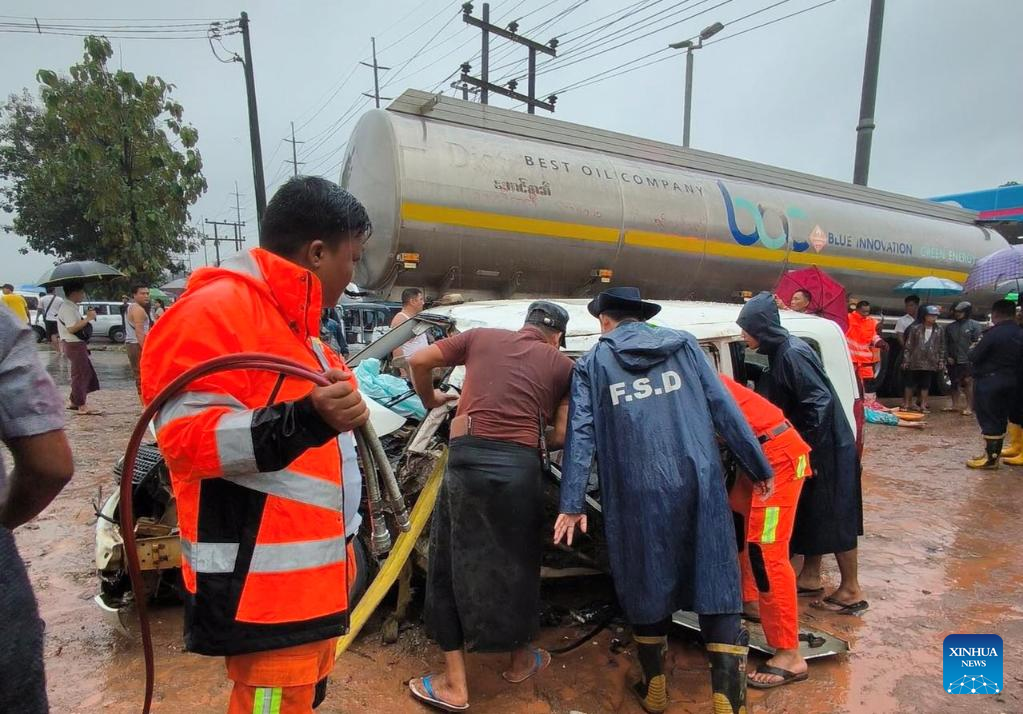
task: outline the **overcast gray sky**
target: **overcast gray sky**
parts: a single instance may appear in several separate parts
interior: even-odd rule
[[[290,172],[289,122],[295,121],[303,170],[337,179],[344,141],[367,101],[359,93],[372,89],[372,70],[355,64],[369,57],[369,36],[376,35],[380,64],[394,68],[383,76],[384,95],[395,96],[408,87],[432,89],[479,49],[479,32],[460,21],[460,2],[445,0],[251,2],[182,1],[171,4],[106,0],[103,4],[56,0],[4,0],[2,14],[11,17],[98,19],[236,17],[241,8],[249,12],[268,195]],[[1023,3],[1016,0],[888,0],[886,11],[870,178],[871,186],[922,197],[990,187],[1011,179],[1023,180],[1023,79],[1017,50]],[[845,180],[851,179],[869,0],[837,0],[820,8],[707,46],[696,54],[692,140],[693,147]],[[554,91],[692,36],[716,20],[728,24],[718,39],[817,4],[822,0],[553,0],[494,0],[491,18],[505,23],[520,16],[523,33],[574,7],[536,33],[539,40],[562,35],[558,62],[567,66],[538,76],[538,92]],[[209,190],[192,210],[192,218],[233,219],[235,180],[241,194],[241,213],[253,245],[255,216],[242,66],[217,62],[205,40],[114,39],[114,65],[142,75],[155,74],[174,84],[187,120],[197,127]],[[680,144],[684,63],[681,52],[672,59],[560,95],[556,118]],[[40,67],[62,71],[82,57],[82,39],[77,37],[0,33],[0,94],[36,89],[35,74]],[[0,280],[30,283],[54,260],[48,256],[20,255],[21,238],[0,234]],[[609,20],[583,27],[599,18],[631,6],[637,13],[602,32],[581,36]],[[494,44],[493,68],[525,55]],[[609,32],[643,21],[619,39],[604,39]],[[227,48],[241,53],[240,35],[224,39]],[[611,50],[575,64],[570,61],[604,49]],[[738,22],[744,16],[777,3],[775,7]]]

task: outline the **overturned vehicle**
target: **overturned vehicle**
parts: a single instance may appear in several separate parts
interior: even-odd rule
[[[404,380],[386,375],[392,350],[421,333],[439,337],[480,327],[518,329],[523,323],[529,300],[498,300],[447,306],[418,315],[366,347],[350,360],[370,409],[372,427],[357,442],[364,487],[361,505],[362,524],[355,546],[358,575],[352,601],[358,601],[344,645],[352,640],[393,585],[400,580],[399,611],[409,599],[409,563],[423,570],[428,562],[428,524],[444,470],[449,421],[453,410],[450,405],[427,412]],[[181,598],[180,547],[176,510],[168,470],[154,440],[141,446],[132,479],[133,505],[137,550],[148,598],[170,603]],[[748,349],[735,322],[741,305],[666,300],[656,322],[661,326],[687,330],[698,339],[707,359],[717,370],[755,388],[768,374],[767,358]],[[861,394],[841,329],[826,319],[785,311],[781,319],[792,334],[806,340],[820,355],[859,441],[862,433]],[[116,491],[97,508],[95,560],[100,584],[95,603],[122,626],[136,596],[128,578],[118,518],[119,498]],[[545,549],[541,576],[555,578],[600,574],[607,570],[600,510],[600,490],[595,470],[588,488],[589,536],[577,541],[573,549],[551,546]],[[590,349],[600,337],[599,323],[587,313],[585,300],[558,301],[570,314],[566,353],[574,359]],[[555,454],[549,483],[544,484],[547,535],[551,532],[558,505],[559,454]],[[811,634],[805,640],[806,656],[821,656],[844,650],[844,642]],[[459,390],[465,373],[460,366],[440,376],[441,388]],[[687,627],[696,620],[680,612],[675,621]],[[753,629],[753,646],[764,639]],[[120,462],[114,476],[120,480]]]

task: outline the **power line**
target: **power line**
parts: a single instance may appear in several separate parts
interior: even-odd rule
[[[771,20],[760,24],[719,38],[713,39],[705,43],[705,45],[715,44],[774,24],[836,2],[838,0],[826,0],[817,4],[789,14]]]
[[[526,31],[526,34],[532,36],[537,35],[540,31],[572,13],[590,0],[578,0],[566,9],[559,12],[550,18],[536,26]],[[491,62],[500,59],[505,59],[513,54],[515,50],[515,46],[511,45],[492,54],[491,58]],[[516,59],[504,66],[520,66],[524,60],[520,59]],[[541,7],[547,7],[554,2],[550,2]],[[502,78],[498,83],[503,83],[506,79]],[[500,68],[496,67],[493,71],[499,71]]]
[[[216,19],[206,23],[143,24],[123,25],[98,24],[92,25],[73,24],[69,21],[41,22],[37,19],[31,18],[23,21],[13,22],[0,22],[0,33],[13,34],[29,34],[83,37],[103,35],[118,39],[147,40],[189,40],[206,39],[209,33],[214,32],[220,35],[228,35],[240,32],[238,20]]]
[[[563,69],[581,62],[587,61],[612,51],[662,32],[670,28],[686,22],[699,16],[728,4],[734,0],[723,0],[717,4],[699,11],[668,25],[663,26],[639,36],[629,39],[607,48],[580,56],[578,51],[572,55],[571,61],[557,64],[557,66],[537,70],[537,75],[545,74]],[[703,0],[686,9],[692,9],[710,0]],[[627,34],[632,34],[643,29],[654,23],[650,23]]]
[[[227,26],[231,21],[226,20],[207,23],[199,23],[183,25],[162,24],[144,25],[85,25],[70,23],[25,22],[21,21],[13,22],[0,21],[0,26],[14,28],[63,30],[74,31],[133,32],[144,33],[159,33],[163,32],[178,33],[186,33],[204,30],[212,24]]]
[[[342,81],[333,91],[316,111],[305,121],[299,125],[298,129],[301,130],[307,126],[326,108],[348,83],[358,69],[360,65],[357,61],[352,68]]]
[[[302,153],[303,158],[306,159],[314,154],[333,136],[355,116],[359,109],[368,104],[369,99],[360,95],[340,117],[334,123],[331,127],[330,131],[317,141],[310,140],[309,145]]]
[[[673,54],[618,72],[615,71],[653,56],[667,52],[669,48],[664,48],[656,51],[583,79],[576,82],[554,92],[559,95],[615,77],[655,64],[666,61],[676,56]]]
[[[598,48],[604,43],[613,42],[635,34],[706,3],[711,0],[701,0],[687,7],[684,7],[694,0],[682,0],[673,11],[666,14],[663,10],[639,19],[626,26],[615,29],[604,35],[591,38],[586,44],[570,50],[563,55],[572,59],[570,63],[560,63],[558,67],[564,67],[646,38],[669,28],[685,22],[699,15],[731,2],[733,0],[725,0],[718,5],[683,18],[669,25],[664,25],[658,28],[601,51],[586,53]],[[575,38],[572,42],[577,42],[588,35],[599,32],[617,22],[621,19],[594,29]],[[656,0],[636,12],[641,12],[651,9],[664,0]],[[551,71],[551,67],[541,71]]]
[[[409,57],[395,72],[395,77],[384,84],[381,88],[385,88],[400,80],[402,71],[414,60],[429,46],[433,43],[440,34],[456,19],[461,16],[463,10],[459,9],[423,46]]]
[[[630,13],[628,7],[622,15],[598,27],[592,29],[565,43],[577,43],[584,38],[598,33],[626,19],[636,20],[625,27],[615,29],[602,36],[593,37],[587,44],[577,46],[562,55],[561,59],[568,57],[575,57],[580,53],[592,49],[598,43],[604,41],[612,41],[630,34],[631,29],[643,24],[637,31],[657,22],[668,19],[689,9],[682,6],[694,0],[682,0],[673,12],[665,16],[663,11],[636,19],[635,15],[651,9],[667,0],[643,0],[635,11]],[[511,67],[515,62],[497,68],[498,71]],[[541,63],[541,70],[553,61],[548,60]],[[702,0],[698,5],[710,0]],[[616,11],[613,15],[624,11]],[[569,33],[563,33],[562,37]],[[608,15],[602,19],[612,16]]]
[[[383,52],[394,47],[423,29],[435,20],[443,15],[445,11],[449,11],[449,6],[445,2],[441,9],[428,20],[401,37],[400,39],[380,49],[380,52]],[[426,4],[426,1],[416,8],[416,10]]]
[[[166,22],[174,23],[179,22],[193,22],[199,24],[204,24],[224,19],[222,18],[56,18],[0,15],[0,19],[28,20],[32,21],[39,20],[54,22]]]
[[[634,12],[641,12],[649,7],[636,7],[639,6],[648,6],[653,2],[658,2],[661,0],[640,0],[620,9],[619,9],[595,19],[576,28],[570,29],[562,33],[558,36],[559,40],[564,40],[568,37],[592,25],[619,14],[627,15],[632,13],[634,8],[636,8]],[[623,18],[618,18],[618,21]]]
[[[478,37],[472,36],[443,55],[426,65],[417,68],[412,73],[396,77],[388,81],[384,86],[388,86],[406,78],[413,76],[433,67],[473,42],[478,41]],[[519,17],[516,21],[517,22],[542,10],[561,0],[551,0],[545,4]],[[500,16],[502,20],[506,19],[519,7],[526,1],[522,0]],[[455,70],[446,78],[437,83],[431,91],[433,92],[461,70]],[[500,49],[504,51],[503,56],[508,56],[515,48],[515,43],[510,43],[508,47]],[[471,63],[481,56],[481,51],[477,49],[476,53],[466,62]],[[578,6],[590,0],[579,0],[575,6]]]
[[[562,94],[594,84],[672,59],[675,55],[673,54],[634,66],[627,67],[636,63],[667,51],[667,47],[580,80],[557,91],[556,94]],[[705,43],[707,45],[754,31],[833,3],[838,0],[826,0],[820,3],[731,34],[719,39],[714,39]],[[788,1],[783,0],[725,24],[730,25],[761,13]]]
[[[0,28],[0,33],[7,34],[21,34],[78,37],[105,36],[109,33],[102,32],[73,32],[46,30],[36,31],[38,30]],[[113,35],[114,39],[123,40],[174,40],[197,41],[207,40],[207,35]],[[236,32],[229,32],[224,35],[239,34]]]

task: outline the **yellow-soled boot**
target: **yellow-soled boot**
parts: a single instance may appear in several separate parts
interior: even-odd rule
[[[1023,426],[1010,423],[1008,428],[1009,442],[1007,448],[1003,449],[1001,453],[1003,463],[1011,465],[1023,465]]]
[[[740,644],[707,643],[706,647],[710,663],[712,683],[712,714],[747,714],[746,697],[746,686],[747,682],[746,667],[749,636],[744,629],[740,636]]]
[[[966,464],[969,468],[976,469],[996,469],[999,467],[1000,455],[1002,448],[1004,436],[994,437],[985,436],[986,446],[985,454],[976,458],[968,460]]]
[[[634,685],[634,691],[639,699],[640,704],[645,711],[651,714],[660,714],[666,711],[668,702],[666,684],[666,678],[664,674],[654,676],[649,682],[639,682]]]
[[[660,714],[666,711],[668,703],[666,676],[664,674],[664,662],[667,651],[667,639],[666,635],[646,636],[636,634],[633,638],[637,645],[637,653],[643,672],[643,679],[634,685],[633,689],[643,709],[650,714]]]

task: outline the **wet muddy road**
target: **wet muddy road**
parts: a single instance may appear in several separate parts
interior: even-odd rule
[[[868,426],[864,484],[867,535],[861,540],[860,573],[871,607],[862,618],[819,613],[803,605],[805,622],[850,640],[852,654],[811,664],[811,681],[750,696],[756,712],[1019,712],[1023,710],[1023,550],[1020,540],[1023,468],[1004,467],[996,472],[968,472],[961,463],[978,449],[977,427],[972,419],[935,413],[926,431]],[[19,546],[27,562],[47,627],[46,656],[51,707],[54,712],[138,712],[143,689],[141,650],[136,638],[122,635],[91,602],[96,590],[93,560],[93,501],[113,488],[111,469],[141,408],[117,371],[117,352],[102,358],[118,390],[106,389],[89,398],[104,416],[73,416],[70,426],[78,470],[71,484],[39,519],[16,532]],[[608,646],[614,632],[605,632],[573,653],[555,659],[552,669],[520,686],[506,685],[500,678],[501,658],[473,657],[470,666],[473,711],[522,713],[559,712],[642,712],[626,689],[637,672],[628,654],[613,655]],[[425,712],[407,698],[404,682],[437,666],[441,659],[415,626],[408,627],[394,646],[384,646],[374,627],[337,663],[323,712]],[[228,690],[221,661],[182,652],[180,607],[153,611],[157,672],[156,712],[224,712]],[[942,639],[949,633],[997,633],[1005,640],[1005,691],[1000,695],[949,695],[942,690]],[[669,657],[671,712],[709,712],[709,683],[701,648],[683,636],[673,638]],[[581,633],[570,630],[544,630],[540,642],[553,646]],[[832,561],[827,576],[833,586],[838,578]]]

